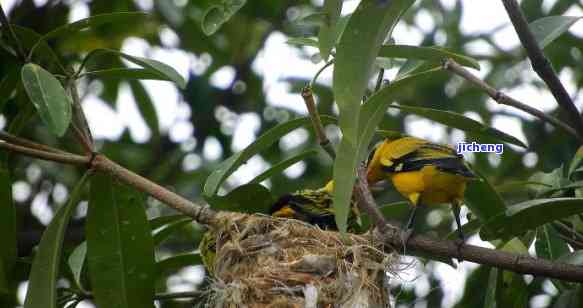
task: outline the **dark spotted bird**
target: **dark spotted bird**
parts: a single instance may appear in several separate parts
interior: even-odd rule
[[[450,147],[433,143],[419,138],[411,137],[400,137],[395,139],[387,138],[372,152],[367,165],[367,176],[370,184],[385,180],[391,180],[397,191],[411,202],[412,207],[406,228],[407,232],[404,241],[406,242],[411,234],[417,208],[421,206],[445,203],[451,203],[456,222],[460,246],[464,239],[459,216],[460,208],[463,202],[466,183],[476,177],[465,163],[463,156],[458,154]]]
[[[281,196],[272,206],[270,210],[270,214],[275,217],[289,218],[300,220],[318,226],[323,229],[330,230],[338,230],[335,222],[334,209],[332,199],[332,195],[333,185],[331,180],[325,187],[316,190],[306,189]],[[352,203],[348,219],[348,232],[358,232],[360,224],[359,221],[359,213],[356,204]]]

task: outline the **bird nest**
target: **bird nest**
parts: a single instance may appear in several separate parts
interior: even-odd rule
[[[385,254],[382,243],[374,243],[371,236],[367,234],[360,235],[352,234],[341,235],[337,232],[326,231],[297,220],[275,218],[259,215],[250,215],[234,213],[221,214],[220,222],[212,230],[216,242],[213,247],[216,254],[212,266],[212,278],[207,305],[213,307],[389,307],[388,274],[392,273],[399,260],[397,253]]]

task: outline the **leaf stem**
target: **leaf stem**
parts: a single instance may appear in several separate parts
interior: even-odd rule
[[[333,64],[335,63],[335,59],[332,59],[329,61],[322,67],[318,70],[310,82],[309,85],[310,88],[314,88],[313,87],[321,73],[327,68]]]
[[[579,142],[583,143],[583,136],[577,131],[570,126],[558,119],[550,115],[544,113],[517,100],[497,90],[480,79],[464,68],[452,59],[449,59],[444,62],[443,67],[447,70],[465,79],[485,92],[493,99],[500,104],[511,106],[534,116],[549,124],[562,129],[566,132],[574,136]]]
[[[559,79],[549,60],[544,55],[541,48],[539,47],[533,34],[529,28],[528,23],[516,0],[502,0],[503,4],[523,46],[524,47],[531,62],[533,69],[537,74],[547,85],[558,104],[566,114],[572,127],[576,130],[579,136],[583,136],[583,121],[577,109],[568,93]]]

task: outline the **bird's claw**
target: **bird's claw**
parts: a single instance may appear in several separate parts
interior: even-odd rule
[[[460,238],[454,241],[457,249],[457,258],[459,263],[463,262],[464,261],[462,255],[462,251],[461,251],[464,244],[464,240]]]

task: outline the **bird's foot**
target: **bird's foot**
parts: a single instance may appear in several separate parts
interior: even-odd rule
[[[413,233],[413,229],[407,229],[407,230],[402,232],[401,235],[401,240],[404,253],[405,251],[406,253],[406,246],[409,240]]]
[[[463,262],[464,261],[462,255],[462,251],[461,251],[464,244],[465,244],[463,239],[459,238],[454,241],[457,249],[457,258],[459,263]]]

